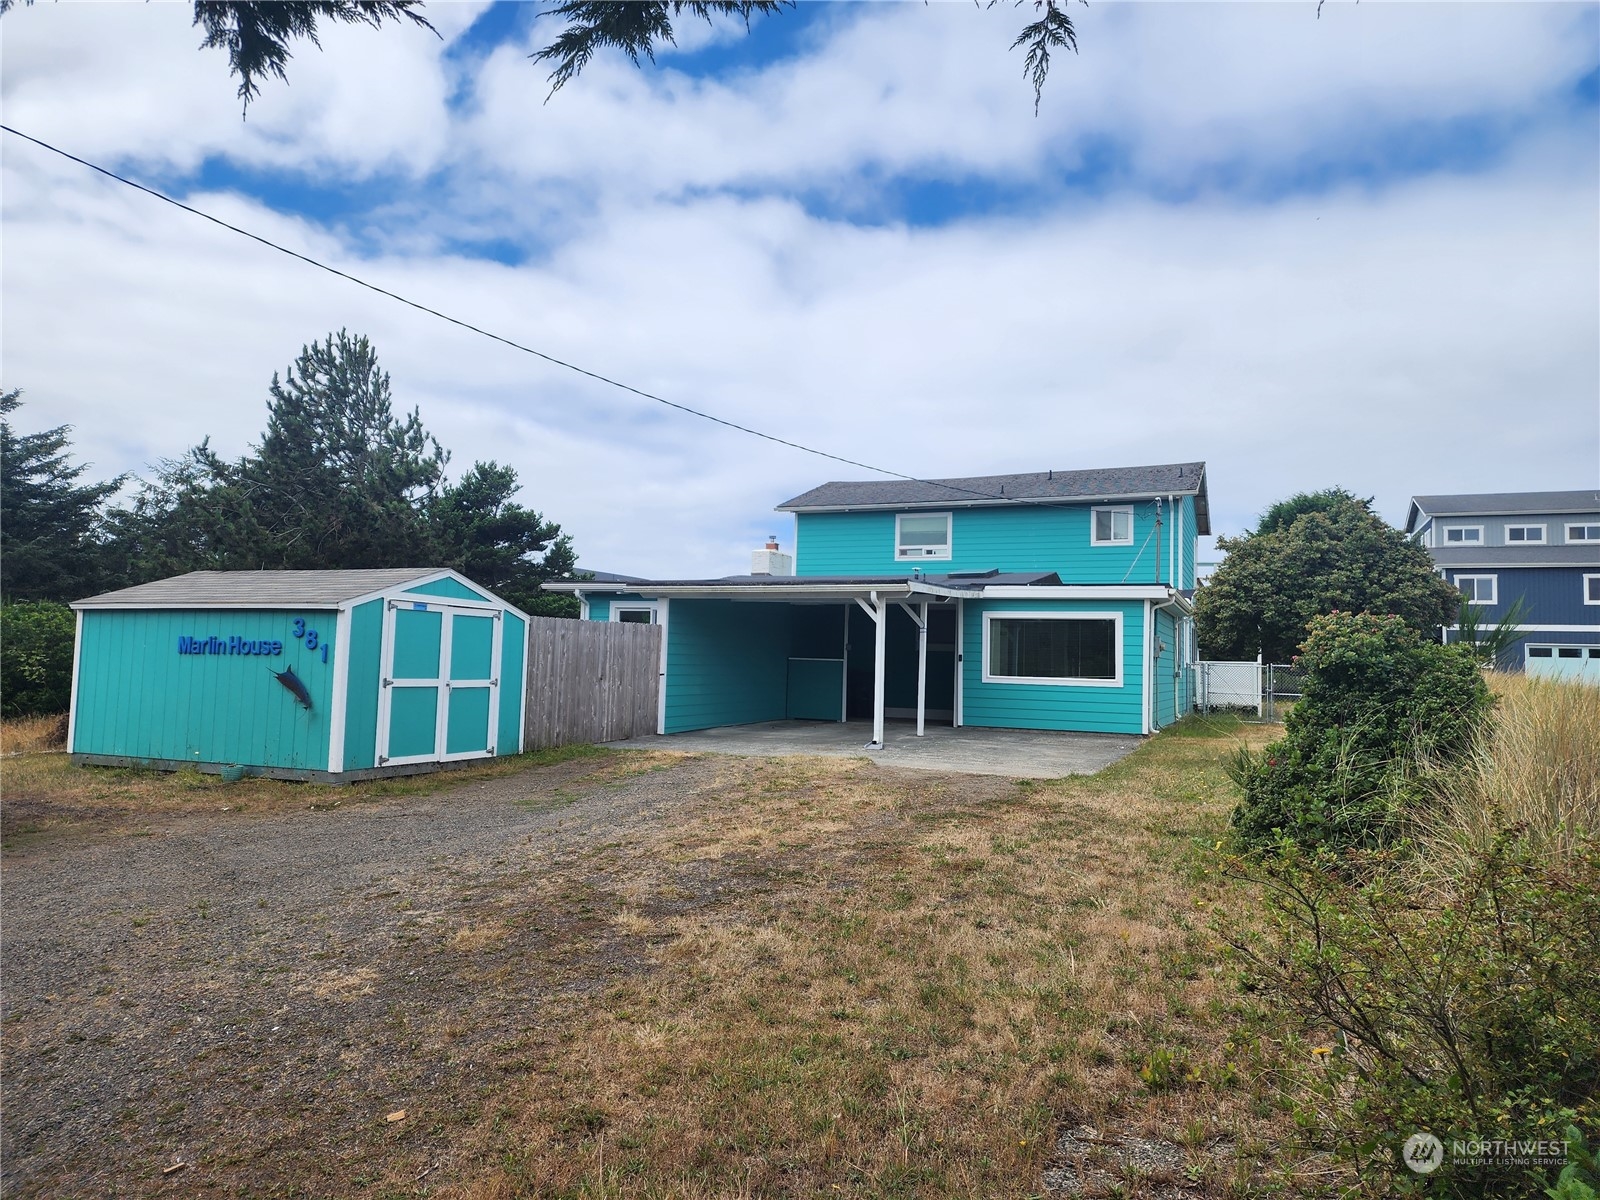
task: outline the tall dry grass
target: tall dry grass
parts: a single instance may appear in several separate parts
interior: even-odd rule
[[[1469,860],[1491,848],[1507,827],[1522,826],[1535,849],[1556,859],[1569,855],[1581,837],[1600,835],[1600,687],[1576,682],[1499,674],[1492,683],[1500,703],[1464,762],[1428,771],[1429,790],[1436,803],[1420,817],[1421,862],[1427,875],[1449,879],[1456,876]]]

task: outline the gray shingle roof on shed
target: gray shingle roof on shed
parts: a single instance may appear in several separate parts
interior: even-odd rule
[[[1419,517],[1537,514],[1600,512],[1600,490],[1579,490],[1413,496],[1408,513],[1406,532],[1414,531]]]
[[[1175,464],[923,480],[843,481],[827,482],[778,506],[776,511],[803,511],[1005,504],[1019,502],[1116,500],[1174,495],[1195,495],[1200,532],[1209,533],[1209,514],[1203,461]]]
[[[354,570],[199,571],[94,596],[71,605],[76,609],[146,607],[239,608],[332,607],[358,597],[441,574],[445,568],[398,568]]]

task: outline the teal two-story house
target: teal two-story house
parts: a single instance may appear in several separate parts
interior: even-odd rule
[[[795,518],[795,556],[757,551],[751,574],[714,579],[641,580],[617,578],[543,585],[579,595],[586,620],[654,622],[664,628],[658,726],[661,734],[783,719],[871,720],[873,745],[882,746],[886,719],[942,721],[957,725],[1146,735],[1178,719],[1192,708],[1193,592],[1197,537],[1210,531],[1203,462],[1115,469],[1057,471],[955,479],[826,483],[776,507]]]

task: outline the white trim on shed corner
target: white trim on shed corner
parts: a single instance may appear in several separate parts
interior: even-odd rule
[[[342,773],[346,739],[350,658],[348,643],[351,633],[351,610],[341,609],[336,612],[333,654],[334,658],[333,669],[334,687],[329,716],[329,746],[328,769],[330,773]]]
[[[69,754],[75,753],[76,718],[78,714],[78,697],[84,610],[79,609],[76,613],[72,671],[69,698],[69,706],[67,740],[67,750]]]

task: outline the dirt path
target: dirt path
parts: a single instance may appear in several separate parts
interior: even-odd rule
[[[182,817],[157,823],[147,836],[69,838],[32,845],[4,859],[4,1190],[8,1196],[213,1194],[201,1179],[228,1180],[227,1194],[249,1194],[249,1163],[269,1160],[302,1183],[322,1179],[329,1195],[360,1178],[363,1145],[391,1157],[401,1140],[424,1166],[449,1142],[439,1111],[454,1104],[468,1118],[490,1099],[516,1032],[559,1020],[562,998],[591,992],[639,966],[625,945],[608,936],[609,917],[586,902],[586,855],[672,820],[720,785],[728,759],[627,758],[556,765],[402,800],[291,815]],[[727,881],[705,877],[706,895],[725,893]],[[162,1174],[175,1161],[208,1167]]]

